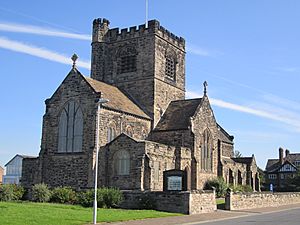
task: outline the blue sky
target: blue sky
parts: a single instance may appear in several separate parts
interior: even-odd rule
[[[299,86],[300,64],[299,59],[300,49],[299,40],[300,2],[296,0],[254,0],[250,1],[230,0],[223,1],[211,0],[192,0],[186,1],[172,0],[149,0],[149,19],[158,19],[163,26],[177,35],[185,38],[187,46],[186,67],[187,97],[200,97],[203,91],[202,82],[208,80],[208,93],[218,122],[231,134],[235,135],[235,148],[245,156],[249,156],[254,153],[260,167],[265,168],[266,158],[278,158],[278,148],[281,146],[295,152],[299,151],[300,141],[300,97]],[[12,0],[0,2],[0,64],[1,68],[0,111],[0,165],[3,165],[16,154],[38,155],[40,146],[42,119],[45,109],[44,100],[50,97],[69,71],[71,67],[71,56],[75,51],[80,57],[80,72],[89,76],[90,44],[89,38],[93,18],[104,17],[110,20],[111,26],[123,28],[145,23],[145,0],[75,1],[66,0],[62,1],[22,1]]]

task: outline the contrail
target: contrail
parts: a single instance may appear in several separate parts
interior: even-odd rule
[[[41,27],[28,25],[24,24],[20,24],[6,23],[0,22],[0,30],[3,31],[21,33],[25,33],[38,35],[49,36],[66,38],[83,40],[87,41],[91,41],[91,36],[89,35],[83,34],[79,34],[61,31],[48,28]]]
[[[30,45],[24,43],[11,40],[8,39],[0,36],[0,48],[2,48],[17,52],[19,52],[34,56],[52,61],[57,62],[64,64],[68,64],[68,65],[72,64],[70,57],[68,57],[62,54],[53,51],[38,47]],[[78,60],[77,62],[77,66],[83,68],[90,69],[90,62],[86,61]]]

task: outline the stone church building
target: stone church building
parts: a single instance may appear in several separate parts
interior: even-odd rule
[[[205,81],[203,98],[185,99],[185,40],[176,36],[163,27],[155,20],[149,21],[147,26],[143,25],[122,29],[117,28],[109,29],[109,20],[96,18],[93,22],[91,76],[87,77],[81,74],[74,64],[72,69],[51,97],[45,101],[46,109],[43,119],[41,149],[38,158],[23,159],[23,167],[22,184],[28,188],[37,183],[45,183],[51,187],[68,186],[78,189],[93,188],[94,171],[97,143],[101,146],[99,153],[99,186],[108,186],[117,187],[123,190],[142,190],[159,191],[164,190],[166,173],[184,173],[185,185],[181,190],[198,190],[203,188],[207,180],[221,175],[227,183],[249,185],[255,190],[259,190],[259,181],[255,157],[234,158],[234,148],[233,137],[229,134],[217,123],[207,95]],[[99,99],[110,100],[99,107]]]

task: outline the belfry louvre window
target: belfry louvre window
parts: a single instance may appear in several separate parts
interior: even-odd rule
[[[137,71],[136,70],[136,55],[130,55],[128,56],[123,56],[121,57],[120,68],[120,73],[124,73]]]
[[[170,57],[166,57],[165,68],[165,73],[166,77],[172,80],[175,80],[176,70],[176,63],[174,58]]]
[[[74,152],[81,152],[82,150],[83,128],[83,114],[81,109],[78,103],[74,101],[69,101],[65,106],[62,111],[59,119],[58,134],[59,132],[58,141],[58,152],[65,152],[69,153]]]
[[[137,70],[137,56],[138,54],[136,50],[134,45],[130,45],[128,46],[124,46],[120,48],[117,54],[118,59],[117,60],[117,65],[118,65],[117,69],[117,73],[120,74],[124,73],[133,72]]]

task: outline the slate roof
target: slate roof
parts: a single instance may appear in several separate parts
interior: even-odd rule
[[[234,136],[233,136],[228,133],[227,133],[225,129],[221,127],[222,126],[217,123],[218,130],[220,135],[220,137],[223,141],[227,141],[228,142],[233,143]]]
[[[264,170],[269,171],[273,171],[275,169],[280,167],[280,164],[278,159],[268,159],[266,167],[266,169]]]
[[[103,98],[107,99],[110,101],[109,102],[105,104],[105,107],[119,111],[131,114],[142,117],[147,119],[151,119],[144,111],[131,100],[121,91],[116,87],[97,80],[84,76],[83,77],[87,82],[94,90],[96,92],[101,92]]]
[[[241,163],[249,165],[253,162],[253,157],[241,157],[237,158],[232,158],[232,160],[238,163]]]
[[[178,130],[187,129],[190,125],[190,117],[191,117],[195,114],[197,107],[201,104],[202,100],[201,98],[196,98],[198,99],[179,100],[171,102],[160,120],[156,126],[153,132],[157,131]]]
[[[266,170],[268,172],[276,171],[276,170],[280,169],[282,165],[280,164],[279,159],[268,159],[266,167],[265,171]],[[300,154],[298,153],[290,153],[289,155],[284,158],[284,163],[287,162],[295,166],[295,161],[300,161]]]

